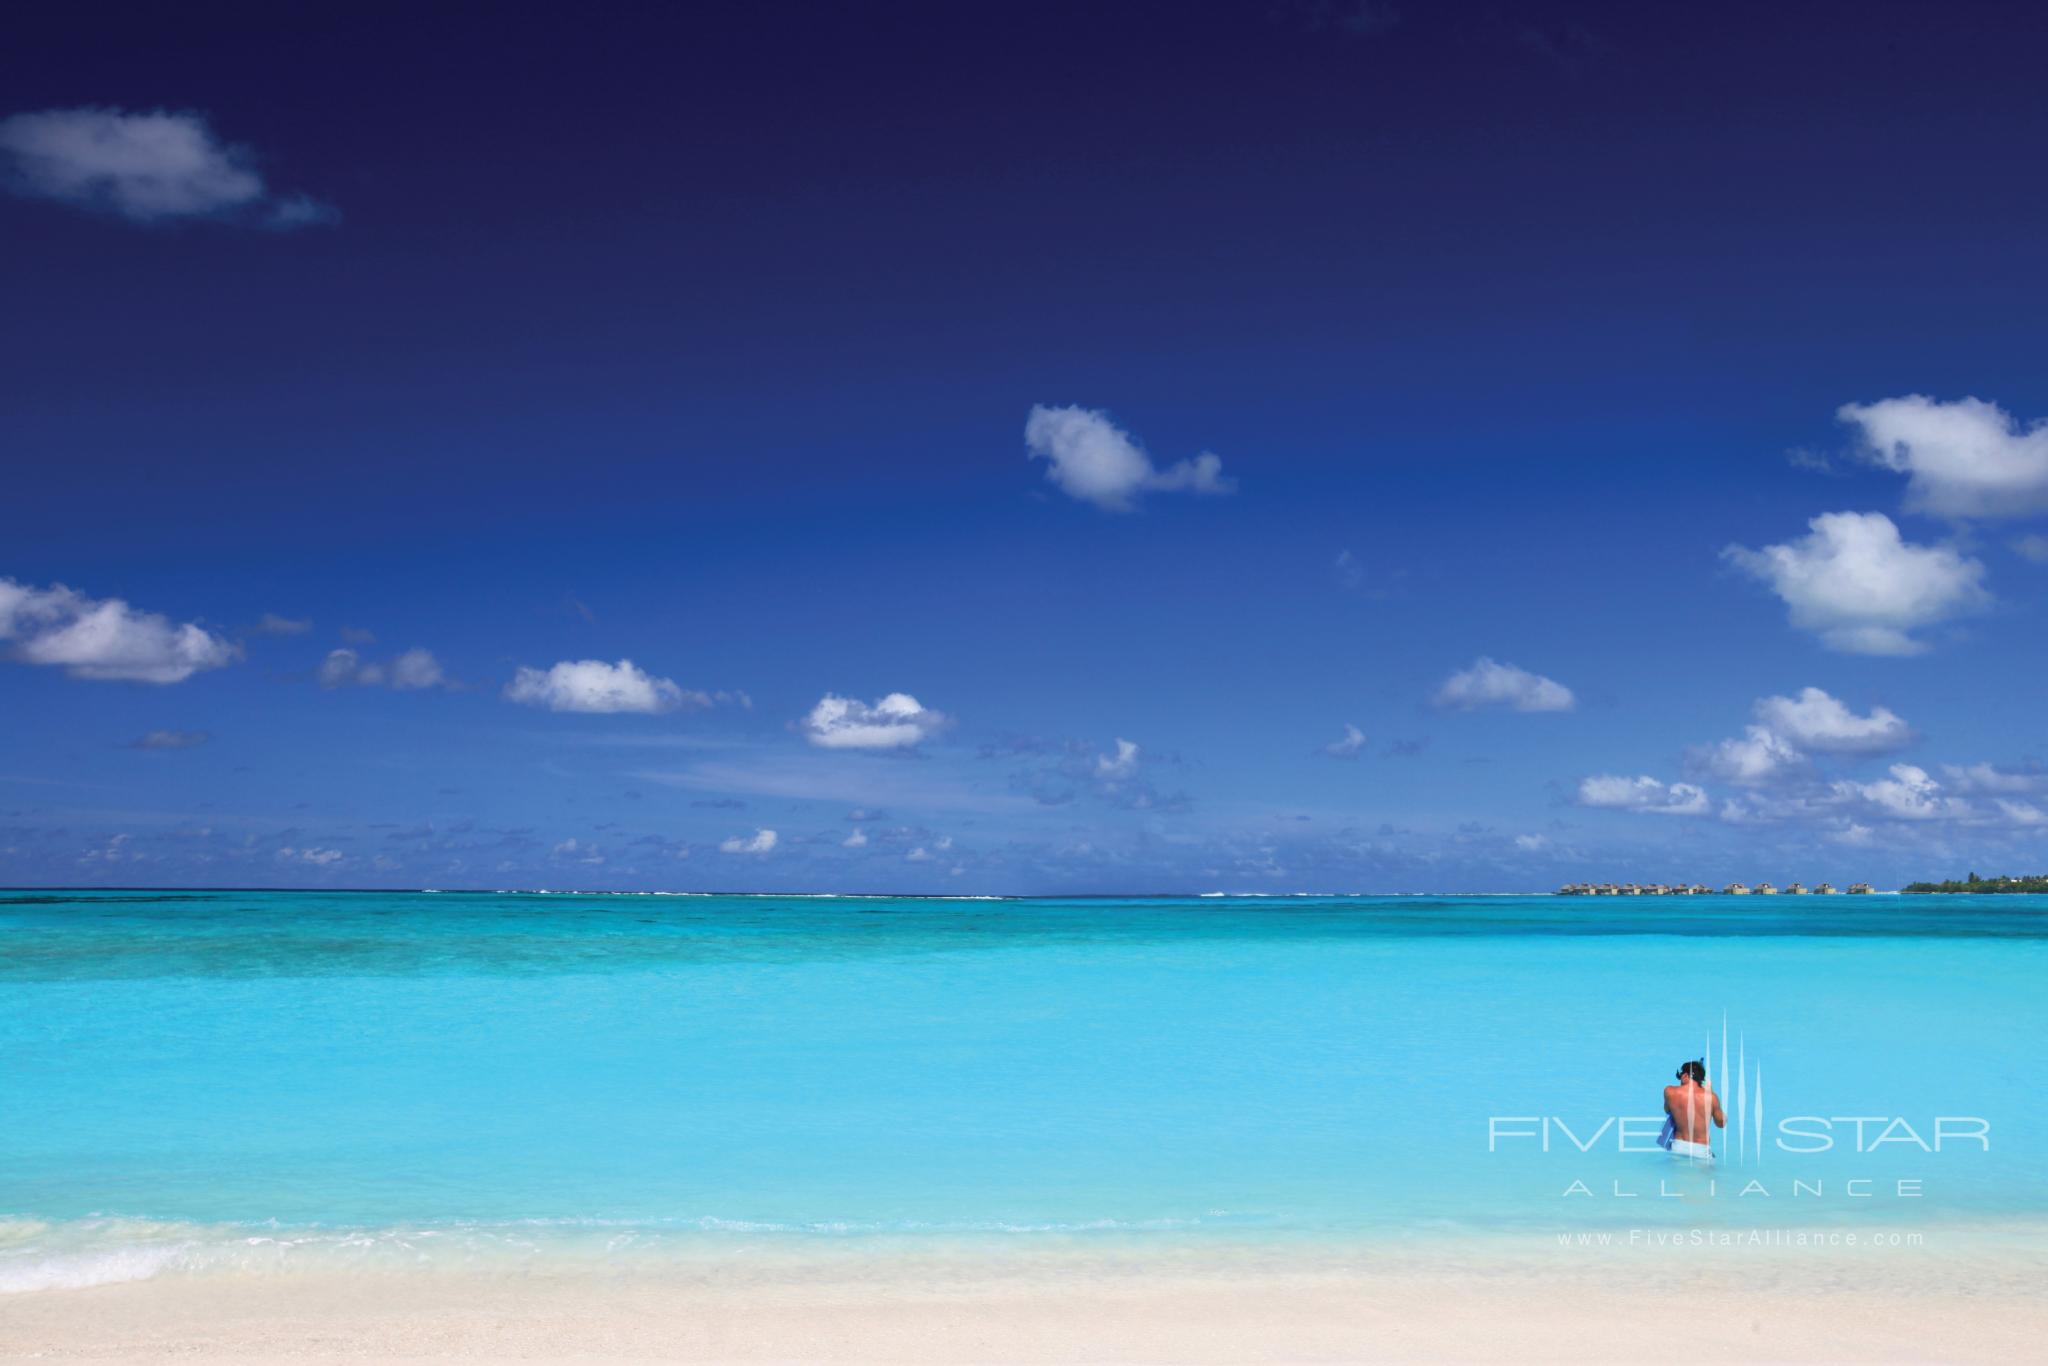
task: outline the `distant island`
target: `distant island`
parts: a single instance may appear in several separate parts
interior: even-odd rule
[[[1984,879],[1972,871],[1966,879],[1937,882],[1918,881],[1906,885],[1902,890],[1907,893],[1941,893],[1996,894],[2025,893],[2048,894],[2048,873],[2022,876],[2006,876]]]

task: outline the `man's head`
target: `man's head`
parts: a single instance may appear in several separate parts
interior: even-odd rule
[[[1702,1059],[1684,1062],[1677,1071],[1677,1077],[1682,1082],[1689,1080],[1696,1084],[1704,1085],[1706,1080],[1706,1071]]]

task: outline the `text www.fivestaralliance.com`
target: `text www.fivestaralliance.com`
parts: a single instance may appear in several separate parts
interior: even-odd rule
[[[1920,1232],[1789,1229],[1779,1228],[1722,1229],[1695,1228],[1674,1230],[1630,1229],[1625,1234],[1614,1230],[1566,1232],[1555,1235],[1560,1248],[1628,1248],[1649,1250],[1686,1247],[1717,1248],[1844,1248],[1873,1249],[1925,1246],[1925,1235]]]

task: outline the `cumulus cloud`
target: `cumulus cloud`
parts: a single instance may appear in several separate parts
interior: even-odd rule
[[[774,850],[778,842],[778,833],[773,829],[760,828],[750,837],[734,836],[724,839],[719,846],[721,852],[729,854],[752,855],[764,855]]]
[[[864,830],[857,828],[841,842],[843,848],[856,849],[865,847],[870,840]]]
[[[1452,674],[1438,689],[1433,698],[1434,705],[1443,709],[1472,710],[1489,707],[1504,707],[1523,712],[1550,712],[1572,710],[1576,701],[1570,689],[1552,679],[1482,656],[1467,668]]]
[[[1513,843],[1519,849],[1525,852],[1538,852],[1549,846],[1550,841],[1547,837],[1539,834],[1523,834],[1515,837]]]
[[[312,627],[311,619],[290,619],[275,613],[265,613],[255,626],[250,629],[252,634],[271,636],[293,636],[309,633]]]
[[[1950,518],[1995,518],[2021,516],[2048,510],[2048,421],[2022,426],[1997,405],[1971,397],[1945,403],[1923,395],[1913,394],[1866,404],[1844,404],[1837,416],[1860,429],[1870,460],[1909,476],[1905,504],[1909,510]]]
[[[1358,758],[1368,742],[1368,737],[1353,724],[1345,723],[1343,736],[1322,746],[1322,753],[1335,759],[1352,760]]]
[[[1838,512],[1819,515],[1809,521],[1810,534],[1797,540],[1756,550],[1732,544],[1722,551],[1724,559],[1771,588],[1787,605],[1793,626],[1817,634],[1826,647],[1845,653],[1906,656],[1928,648],[1910,632],[1989,607],[1991,596],[1983,585],[1984,564],[1947,546],[1923,546],[1903,541],[1895,524],[1881,513]]]
[[[948,723],[948,717],[919,703],[912,695],[899,692],[886,695],[872,704],[827,693],[798,724],[798,729],[812,745],[830,749],[886,750],[911,748]]]
[[[450,684],[441,665],[431,652],[422,648],[409,649],[388,662],[366,661],[355,649],[343,647],[330,651],[316,672],[317,681],[325,688],[388,686],[397,690],[421,690]]]
[[[1116,427],[1105,412],[1073,406],[1053,407],[1035,404],[1027,416],[1025,439],[1029,458],[1048,460],[1047,477],[1070,496],[1112,511],[1130,511],[1143,493],[1183,491],[1214,495],[1233,493],[1236,484],[1222,475],[1220,458],[1207,452],[1160,470],[1128,433]]]
[[[344,856],[340,851],[329,848],[297,848],[285,845],[277,850],[277,858],[281,861],[294,861],[307,863],[319,867],[328,867],[343,860]]]
[[[1709,809],[1708,796],[1701,787],[1682,782],[1667,784],[1648,776],[1595,775],[1584,778],[1579,785],[1577,800],[1583,806],[1685,816],[1704,815]]]
[[[129,743],[128,747],[133,749],[159,751],[191,748],[207,743],[211,738],[210,732],[203,730],[151,730],[141,737]]]
[[[1765,725],[1750,725],[1742,737],[1732,738],[1692,751],[1688,756],[1688,764],[1697,773],[1742,786],[1758,786],[1777,781],[1789,772],[1804,767],[1804,756],[1784,738]]]
[[[138,222],[209,218],[286,229],[335,221],[335,211],[302,194],[277,194],[268,188],[249,149],[220,142],[203,116],[193,112],[140,112],[88,107],[16,114],[0,121],[0,159],[7,187],[18,195],[103,211]]]
[[[562,661],[545,670],[521,666],[503,693],[508,700],[561,712],[660,714],[685,706],[700,707],[712,705],[708,694],[681,688],[670,679],[650,675],[625,658],[612,665],[598,660]]]
[[[1903,748],[1916,738],[1902,717],[1880,705],[1864,716],[1820,688],[1808,686],[1792,697],[1774,695],[1756,701],[1753,712],[1761,723],[1793,745],[1810,752],[1841,754],[1875,754]]]
[[[1968,803],[1959,798],[1943,795],[1942,785],[1923,769],[1913,765],[1892,765],[1886,778],[1868,782],[1838,780],[1831,787],[1837,800],[1863,806],[1872,814],[1890,819],[1916,821],[1964,817],[1971,814]]]
[[[0,641],[12,642],[11,656],[23,662],[63,667],[72,678],[169,683],[181,682],[196,672],[224,666],[241,657],[241,647],[192,623],[174,624],[161,615],[139,611],[119,599],[95,600],[59,584],[40,589],[0,577]]]

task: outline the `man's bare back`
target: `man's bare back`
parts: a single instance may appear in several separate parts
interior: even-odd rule
[[[1674,1124],[1674,1139],[1702,1145],[1709,1145],[1713,1126],[1725,1128],[1725,1118],[1719,1096],[1702,1081],[1686,1075],[1682,1083],[1664,1087],[1665,1109]]]

